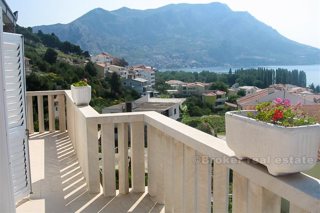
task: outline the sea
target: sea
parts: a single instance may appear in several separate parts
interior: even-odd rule
[[[195,68],[191,68],[171,69],[174,70],[178,70],[192,72],[200,72],[204,70],[213,72],[222,73],[226,73],[228,72],[230,68],[234,71],[237,69],[244,68],[244,69],[249,68],[256,68],[260,67],[272,69],[282,68],[287,69],[291,71],[296,69],[300,71],[304,71],[306,73],[307,79],[307,83],[308,87],[312,82],[315,85],[320,85],[320,64],[317,64],[313,65],[279,65],[265,66],[239,67],[211,67]],[[162,69],[164,70],[159,70],[162,71],[166,71],[170,69]]]

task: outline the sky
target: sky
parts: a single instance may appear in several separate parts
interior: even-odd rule
[[[272,27],[286,37],[295,41],[315,47],[320,48],[320,0],[221,0],[217,2],[226,3],[233,11],[247,11],[259,20]],[[82,15],[95,8],[100,7],[107,10],[114,10],[122,7],[126,7],[134,9],[144,9],[157,8],[168,4],[187,3],[205,3],[216,2],[213,0],[209,1],[205,0],[6,0],[10,7],[14,11],[19,11],[18,24],[26,27],[29,26],[44,25],[60,23],[68,23],[76,19]]]

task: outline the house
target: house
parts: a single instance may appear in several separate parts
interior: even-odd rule
[[[97,77],[101,79],[105,78],[106,66],[106,64],[104,63],[94,63],[94,65],[97,71]]]
[[[258,92],[259,88],[254,86],[241,86],[237,89],[245,91],[245,94],[247,95],[254,94],[257,90]]]
[[[148,85],[148,80],[141,78],[128,78],[123,80],[123,86],[131,88],[138,92],[140,95],[147,94],[145,93],[151,89],[151,88],[149,84]]]
[[[210,104],[212,106],[214,106],[216,102],[217,98],[217,94],[213,92],[209,92],[207,93],[203,93],[202,95],[202,99],[203,103]]]
[[[103,52],[99,54],[91,57],[91,61],[94,63],[99,63],[110,64],[112,61],[114,57],[108,53],[104,52]]]
[[[15,29],[18,17],[18,12],[12,12],[12,11],[8,5],[5,0],[0,0],[0,8],[2,9],[1,11],[3,26],[3,31],[6,32],[11,32],[11,33],[15,32]]]
[[[195,82],[193,83],[186,83],[182,85],[179,89],[180,93],[184,95],[200,95],[208,89],[211,85],[210,83]]]
[[[120,76],[120,78],[128,79],[127,78],[129,77],[129,73],[127,69],[127,68],[115,65],[108,65],[107,68],[107,72],[109,75],[115,72],[116,73]]]
[[[148,80],[148,82],[153,88],[155,85],[155,70],[154,68],[143,65],[136,65],[131,67],[130,66],[130,70],[134,71],[136,76],[140,78],[144,78],[144,79]]]
[[[229,99],[226,96],[226,92],[218,90],[214,91],[212,91],[206,92],[202,94],[202,101],[205,103],[209,104],[214,108],[220,108],[224,107],[225,102]]]
[[[250,109],[254,109],[256,105],[262,102],[270,102],[274,100],[279,97],[282,98],[286,98],[290,100],[292,104],[294,104],[303,103],[304,101],[303,97],[292,94],[285,90],[279,90],[271,88],[267,88],[253,94],[248,95],[240,98],[237,101],[237,103],[241,109],[249,110]]]
[[[168,84],[173,90],[179,90],[182,86],[183,85],[187,84],[186,83],[178,80],[169,80],[164,83]]]
[[[137,65],[130,67],[127,69],[122,69],[119,67],[114,67],[114,69],[118,69],[117,72],[126,79],[124,81],[124,86],[130,87],[134,89],[140,94],[146,94],[147,91],[152,91],[155,84],[155,70],[154,68],[143,65]]]
[[[125,70],[125,67],[114,65],[108,65],[107,68],[108,71],[115,72],[117,73],[121,71]]]
[[[238,88],[229,88],[228,90],[228,94],[231,96],[232,95],[237,95],[239,90]]]
[[[180,118],[180,108],[182,104],[185,100],[184,98],[150,98],[149,92],[148,94],[135,101],[128,103],[123,103],[104,108],[102,111],[103,115],[105,113],[110,113],[131,112],[135,112],[154,111],[176,120]]]

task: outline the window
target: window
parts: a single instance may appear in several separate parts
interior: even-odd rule
[[[178,114],[177,113],[177,109],[175,107],[174,111],[174,115]]]

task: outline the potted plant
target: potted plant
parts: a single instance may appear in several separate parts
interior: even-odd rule
[[[74,103],[78,106],[81,105],[88,105],[91,99],[91,86],[89,85],[88,84],[86,80],[83,80],[72,84],[71,87],[71,92]]]
[[[273,102],[262,103],[256,106],[256,111],[234,111],[226,113],[226,138],[228,146],[235,152],[236,157],[240,159],[249,158],[266,166],[270,174],[275,175],[280,175],[299,172],[308,170],[315,166],[317,161],[317,155],[320,144],[320,125],[315,122],[315,120],[309,117],[299,109],[301,105],[292,106],[289,100],[278,98]]]

